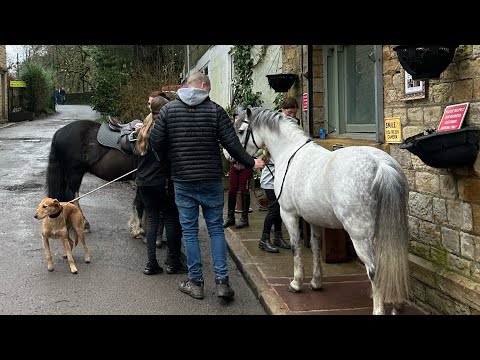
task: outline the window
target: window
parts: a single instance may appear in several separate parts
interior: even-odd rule
[[[199,71],[205,75],[207,76],[209,75],[208,70],[208,64],[206,65],[202,68]]]
[[[382,58],[382,46],[372,45],[328,45],[323,47],[324,64],[325,114],[325,121],[328,133],[337,136],[364,138],[374,138],[380,142],[384,142],[383,130],[383,81]]]

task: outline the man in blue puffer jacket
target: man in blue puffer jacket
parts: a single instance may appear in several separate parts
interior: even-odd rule
[[[188,279],[180,283],[179,290],[197,299],[204,299],[204,283],[198,233],[199,228],[198,219],[200,205],[211,239],[211,249],[217,296],[226,299],[233,299],[234,292],[230,285],[227,258],[227,248],[223,225],[224,190],[222,181],[223,169],[219,143],[226,149],[232,157],[247,168],[264,168],[264,162],[249,155],[241,145],[229,117],[223,108],[208,97],[211,87],[208,76],[196,72],[187,79],[187,87],[177,90],[177,98],[164,106],[157,117],[149,138],[153,150],[157,152],[167,151],[171,166],[171,176],[174,183],[175,197],[183,232],[183,239],[188,265]]]

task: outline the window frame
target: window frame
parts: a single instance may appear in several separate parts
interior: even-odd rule
[[[374,75],[372,81],[374,81],[374,91],[375,123],[371,124],[346,124],[349,107],[347,103],[348,95],[351,88],[348,84],[351,79],[348,75],[348,70],[346,64],[348,53],[345,48],[350,45],[322,45],[324,82],[324,105],[325,121],[327,132],[332,136],[341,137],[374,139],[380,143],[384,143],[384,114],[383,91],[383,45],[373,45],[373,52],[368,56],[374,63]]]

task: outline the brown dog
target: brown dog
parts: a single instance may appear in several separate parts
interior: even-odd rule
[[[78,207],[71,203],[65,202],[60,202],[56,199],[50,198],[44,198],[40,203],[34,217],[37,219],[43,219],[42,224],[42,236],[43,244],[47,261],[48,272],[53,270],[53,265],[49,242],[49,238],[58,238],[62,241],[68,260],[71,273],[75,274],[78,272],[73,259],[72,251],[79,241],[83,244],[84,254],[86,263],[90,263],[90,257],[88,248],[86,243],[84,231],[84,222],[82,213]],[[73,230],[75,241],[72,240],[69,235],[70,230]]]

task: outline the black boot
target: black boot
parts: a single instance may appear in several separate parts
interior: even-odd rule
[[[245,228],[245,227],[249,226],[248,217],[248,213],[250,205],[250,193],[242,193],[242,212],[240,222],[236,226],[237,229]]]
[[[287,249],[291,249],[291,246],[283,239],[282,232],[280,231],[275,231],[275,235],[273,243],[276,246],[280,248]]]
[[[278,253],[279,251],[279,249],[274,246],[270,243],[270,234],[266,233],[264,233],[263,232],[262,237],[259,243],[259,248],[262,250],[267,251],[265,252]]]
[[[228,200],[228,205],[227,218],[223,225],[224,228],[234,225],[235,225],[235,214],[236,198],[236,194],[234,195],[229,195]]]

